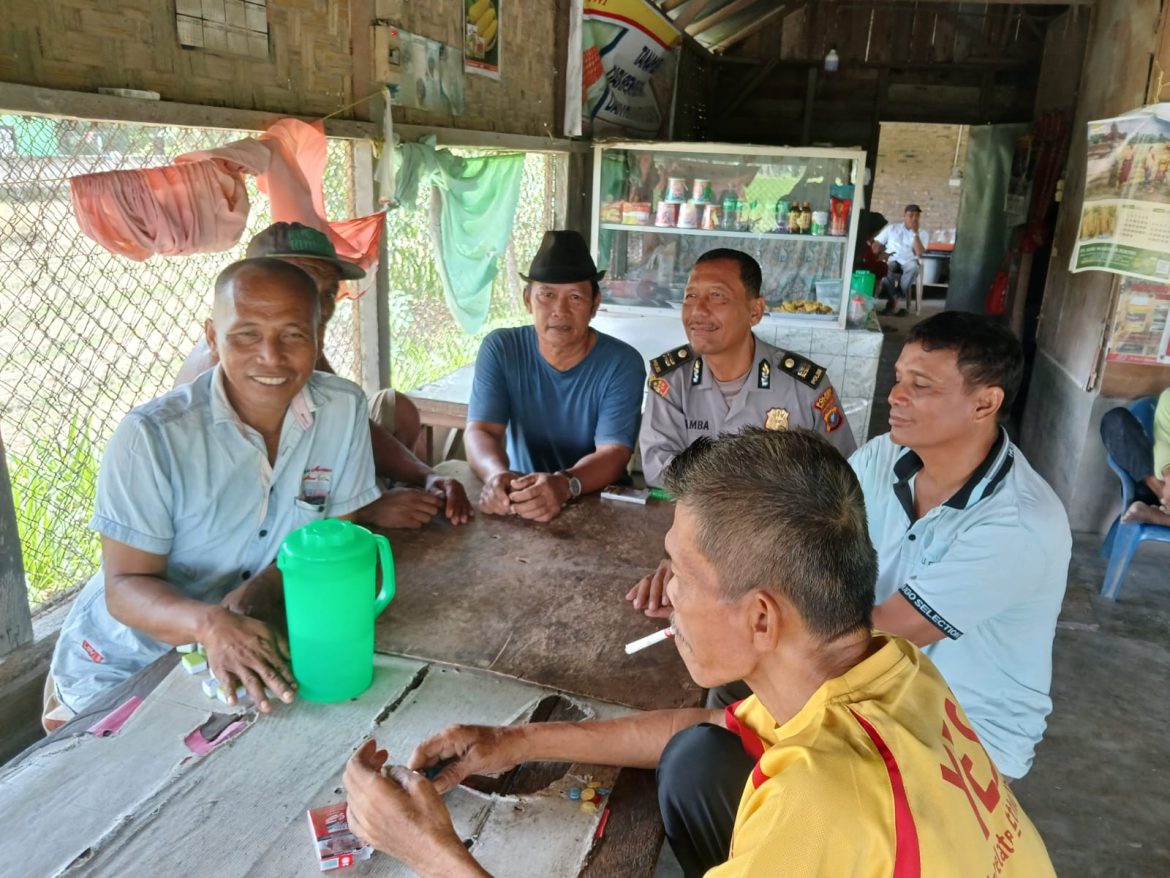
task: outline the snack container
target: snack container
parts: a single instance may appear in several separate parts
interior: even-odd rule
[[[692,188],[692,199],[698,204],[709,204],[714,202],[715,198],[711,182],[710,180],[697,178],[693,181]]]
[[[692,202],[688,201],[679,206],[679,211],[677,227],[693,229],[699,227],[699,208]]]
[[[679,212],[679,204],[665,201],[661,201],[658,205],[654,225],[660,227],[673,227],[677,225]]]
[[[666,200],[671,202],[680,203],[685,201],[687,197],[687,182],[685,178],[675,177],[668,177],[666,193]]]
[[[651,206],[649,202],[625,202],[623,207],[622,218],[622,224],[633,225],[649,225],[651,221]]]

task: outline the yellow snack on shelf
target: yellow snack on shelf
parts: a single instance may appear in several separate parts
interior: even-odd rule
[[[478,19],[487,9],[491,7],[491,0],[478,0],[469,7],[467,15],[469,20],[478,23]]]
[[[485,11],[475,20],[475,26],[480,33],[486,37],[486,33],[490,25],[496,21],[496,13],[495,8],[489,5]]]

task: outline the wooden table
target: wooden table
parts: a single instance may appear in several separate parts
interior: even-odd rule
[[[303,810],[342,798],[337,782],[346,756],[370,733],[402,760],[420,739],[451,722],[500,723],[614,716],[626,710],[697,705],[702,697],[670,643],[626,657],[623,644],[665,625],[632,610],[623,598],[630,585],[658,561],[673,512],[671,504],[635,505],[589,497],[573,504],[546,526],[510,517],[481,516],[458,529],[438,520],[420,531],[391,533],[399,592],[377,626],[378,662],[374,687],[358,699],[333,706],[300,701],[259,719],[236,740],[198,760],[183,749],[182,737],[223,705],[207,702],[169,654],[109,699],[112,707],[132,691],[148,699],[116,737],[104,739],[83,734],[96,715],[63,730],[0,770],[0,805],[13,819],[0,823],[0,859],[6,876],[53,874],[78,857],[80,875],[118,875],[148,868],[160,874],[193,874],[282,876],[314,874]],[[650,876],[663,838],[652,772],[534,764],[515,769],[493,799],[459,789],[447,797],[458,831],[476,842],[472,850],[496,875]],[[585,773],[613,787],[605,839],[593,844],[591,822],[560,794]],[[355,878],[409,874],[386,856],[346,871]],[[463,464],[450,462],[440,467],[465,481],[473,498],[480,488]]]
[[[590,496],[570,504],[552,523],[540,524],[512,516],[477,515],[470,524],[455,528],[438,520],[422,530],[389,532],[397,569],[398,595],[377,624],[377,648],[387,652],[491,670],[567,692],[644,709],[694,706],[701,697],[672,644],[626,656],[624,644],[666,626],[666,621],[647,619],[624,599],[629,588],[663,558],[663,539],[673,517],[673,504],[652,500],[646,506]],[[482,489],[464,461],[448,461],[437,469],[461,480],[474,502]]]
[[[426,464],[436,463],[434,452],[434,434],[436,428],[451,430],[441,459],[446,459],[448,450],[457,440],[466,425],[468,408],[474,374],[474,363],[454,371],[409,393],[419,412],[421,424],[426,436]]]

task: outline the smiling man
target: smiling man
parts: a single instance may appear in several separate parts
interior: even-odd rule
[[[537,521],[550,521],[569,501],[623,479],[637,439],[645,372],[636,349],[588,326],[600,305],[599,281],[605,273],[597,270],[584,239],[574,231],[548,231],[531,265],[523,295],[534,325],[494,331],[483,340],[476,362],[465,441],[469,464],[484,484],[480,502],[482,513],[514,514]]]
[[[689,709],[638,712],[617,720],[488,727],[454,726],[417,746],[407,766],[387,766],[388,756],[370,740],[351,758],[345,773],[350,826],[360,837],[403,861],[424,878],[486,875],[456,834],[440,796],[469,775],[503,771],[524,760],[658,768],[659,803],[667,834],[685,875],[712,878],[919,876],[939,878],[992,874],[1008,878],[1047,878],[1054,873],[1043,842],[982,747],[942,676],[912,643],[869,630],[878,562],[866,528],[864,501],[856,478],[842,457],[809,431],[776,432],[752,428],[716,441],[704,438],[674,459],[664,483],[679,500],[665,546],[675,564],[670,589],[674,643],[697,685],[708,687],[743,678],[756,694],[724,711]],[[418,772],[449,759],[432,784]]]
[[[821,434],[846,457],[856,449],[855,439],[825,369],[803,356],[774,347],[755,335],[752,328],[761,321],[766,305],[761,295],[762,269],[751,255],[732,249],[714,249],[699,257],[689,277],[683,299],[682,317],[689,344],[667,352],[651,361],[651,374],[640,440],[643,473],[649,485],[659,485],[672,459],[701,436],[712,437],[750,425],[777,430],[804,427]],[[654,572],[642,578],[626,595],[635,608],[658,618],[670,613],[664,587],[670,575],[669,561],[664,560]]]
[[[213,675],[232,693],[242,683],[261,710],[271,709],[265,687],[286,702],[293,698],[294,685],[283,638],[270,623],[279,604],[280,573],[272,565],[283,538],[299,526],[323,517],[347,517],[381,496],[375,480],[364,394],[354,383],[314,370],[322,334],[316,285],[304,271],[279,259],[249,259],[230,265],[217,277],[213,315],[206,325],[207,342],[219,361],[215,368],[128,414],[109,441],[98,479],[96,506],[91,525],[102,537],[102,566],[75,600],[55,647],[46,699],[46,728],[64,721],[179,643],[203,643]]]
[[[889,395],[891,432],[870,441],[850,458],[865,494],[869,530],[880,560],[874,627],[906,637],[924,649],[951,686],[1001,773],[1019,779],[1029,770],[1049,712],[1053,637],[1067,581],[1072,541],[1066,513],[1055,493],[1028,463],[998,421],[1014,400],[1023,372],[1022,346],[1009,330],[986,317],[960,312],[944,312],[914,325],[896,364],[895,384]]]
[[[379,499],[364,510],[365,522],[384,528],[417,528],[429,523],[441,510],[453,524],[464,524],[471,515],[470,503],[461,484],[436,472],[416,458],[411,451],[420,429],[418,411],[408,397],[388,388],[376,393],[369,405],[371,439],[377,476],[394,483]],[[315,281],[319,294],[322,340],[335,310],[342,280],[356,280],[365,277],[365,271],[356,263],[340,258],[328,237],[316,229],[298,223],[276,222],[252,237],[247,249],[248,258],[273,257],[291,263],[306,272]],[[186,358],[176,379],[176,386],[187,383],[216,364],[217,358],[204,337]],[[318,352],[316,370],[334,374],[322,344]]]

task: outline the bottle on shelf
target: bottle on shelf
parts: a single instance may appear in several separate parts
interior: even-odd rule
[[[720,218],[721,222],[721,229],[727,231],[733,231],[738,229],[738,197],[735,191],[729,187],[721,194],[720,199],[722,210]]]
[[[799,229],[801,234],[809,234],[811,226],[812,214],[809,201],[804,201],[801,208],[799,224]]]
[[[775,213],[776,229],[777,233],[787,233],[789,230],[788,226],[789,216],[789,202],[782,197],[776,203]]]
[[[787,232],[790,234],[796,234],[800,233],[800,227],[801,211],[800,202],[793,200],[790,204],[787,226]]]

